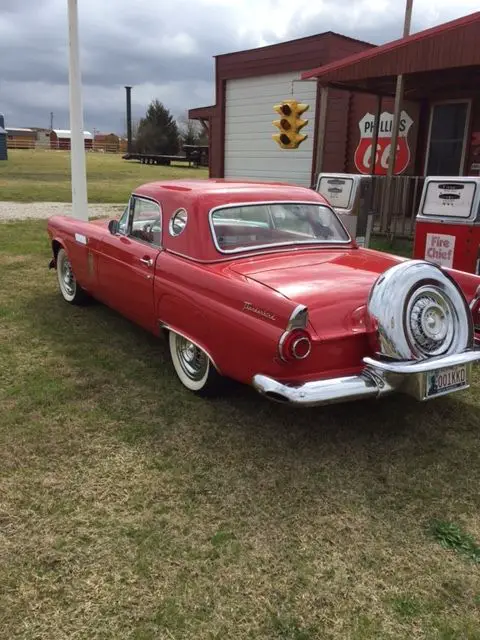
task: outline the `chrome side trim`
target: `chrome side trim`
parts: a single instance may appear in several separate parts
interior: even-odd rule
[[[221,371],[214,360],[209,351],[208,351],[201,345],[186,334],[172,327],[172,326],[160,321],[159,324],[160,329],[164,329],[168,331],[172,331],[172,332],[177,334],[185,339],[189,341],[206,354],[210,360],[217,372],[221,375]]]
[[[287,362],[286,358],[283,355],[283,345],[290,332],[291,331],[287,330],[281,335],[278,345],[278,354],[280,358],[283,362]]]
[[[167,253],[181,257],[193,262],[203,264],[213,264],[225,262],[230,262],[234,260],[241,260],[247,258],[269,255],[277,255],[287,252],[291,253],[294,252],[324,250],[359,250],[355,247],[345,248],[341,243],[340,247],[333,243],[326,245],[321,245],[317,244],[311,245],[293,246],[291,245],[279,247],[273,247],[272,249],[245,251],[245,253],[228,255],[213,259],[206,259],[190,256],[181,252],[168,248],[164,249]]]

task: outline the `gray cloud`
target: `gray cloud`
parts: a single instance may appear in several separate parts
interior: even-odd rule
[[[141,117],[151,99],[158,98],[177,115],[192,107],[214,102],[214,55],[330,30],[378,44],[402,35],[403,3],[394,0],[372,3],[366,0],[323,0],[308,11],[293,12],[285,0],[79,0],[79,16],[85,128],[124,132],[124,84],[131,84],[134,117]],[[7,126],[48,126],[50,110],[54,112],[54,126],[68,129],[68,69],[67,0],[34,0],[36,10],[32,12],[32,0],[0,0],[0,111],[5,113]],[[444,0],[416,0],[413,25],[414,31],[475,10],[475,0],[462,0],[453,7]]]

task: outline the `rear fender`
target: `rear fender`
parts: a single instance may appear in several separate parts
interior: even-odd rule
[[[222,373],[215,359],[207,346],[202,341],[178,328],[169,324],[160,321],[159,326],[160,333],[162,331],[173,332],[179,335],[188,340],[205,352],[209,358],[211,362],[219,374]]]
[[[278,304],[275,310],[274,321],[257,313],[260,307],[269,306],[263,291],[263,304],[257,303],[250,287],[246,285],[244,292],[232,291],[235,286],[220,290],[222,281],[217,275],[209,274],[208,281],[200,285],[199,278],[193,288],[190,282],[182,282],[180,278],[169,280],[168,289],[163,281],[161,287],[164,293],[159,295],[156,300],[156,313],[159,327],[174,331],[190,340],[205,351],[221,374],[245,382],[250,382],[252,370],[263,369],[269,361],[273,362],[278,356],[278,343],[288,324],[288,320],[296,305],[285,299]],[[245,308],[245,301],[253,299],[256,311]],[[279,312],[281,308],[282,318]]]
[[[449,268],[442,268],[442,270],[449,274],[457,283],[461,288],[466,299],[469,304],[472,302],[480,285],[480,275],[477,275]]]

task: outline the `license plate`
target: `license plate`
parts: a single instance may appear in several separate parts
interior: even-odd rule
[[[426,373],[426,397],[429,398],[447,394],[456,391],[468,388],[469,384],[467,369],[467,365],[459,365],[453,367],[441,369]]]

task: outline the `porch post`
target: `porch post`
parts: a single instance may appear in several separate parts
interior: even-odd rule
[[[382,107],[382,96],[377,94],[377,103],[375,116],[374,129],[372,141],[372,151],[371,170],[370,172],[372,176],[375,176],[376,170],[376,152],[377,148],[379,127]],[[373,212],[373,208],[376,185],[376,183],[373,178],[371,186],[370,191],[369,214]]]
[[[314,188],[316,189],[319,174],[322,172],[324,155],[327,114],[328,92],[328,86],[320,86],[320,108],[319,119],[317,127],[316,151],[315,166],[315,181]]]
[[[372,154],[371,175],[375,175],[376,165],[376,150],[378,141],[379,123],[381,115],[382,103],[382,96],[377,94],[377,104],[375,116],[374,130],[373,134],[372,143]]]
[[[396,152],[401,109],[403,96],[403,73],[397,76],[393,123],[392,124],[392,134],[385,189],[384,200],[384,209],[390,206],[390,202],[392,181],[396,156]],[[407,37],[410,33],[413,0],[406,0],[406,4],[403,37]],[[390,211],[387,214],[387,226],[386,231],[390,232],[391,218]]]

